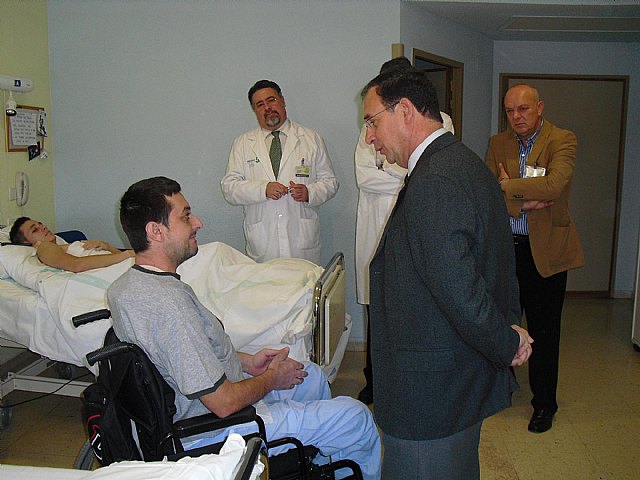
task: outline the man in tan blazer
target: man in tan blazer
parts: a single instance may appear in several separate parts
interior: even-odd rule
[[[569,214],[568,203],[575,161],[577,141],[574,133],[557,127],[543,119],[544,102],[540,100],[538,91],[529,85],[521,84],[510,88],[505,95],[504,103],[510,129],[491,138],[486,163],[499,180],[510,217],[516,257],[516,267],[520,290],[520,305],[527,319],[528,329],[535,343],[529,365],[529,378],[533,397],[531,401],[534,411],[528,426],[529,432],[540,433],[549,430],[558,407],[556,399],[561,318],[568,270],[584,266],[584,257],[576,229]]]

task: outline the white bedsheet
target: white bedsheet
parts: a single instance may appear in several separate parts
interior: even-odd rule
[[[17,466],[0,464],[0,477],[4,480],[167,480],[231,480],[244,454],[245,441],[239,434],[231,434],[222,448],[220,454],[210,454],[195,458],[186,457],[176,462],[144,462],[136,461],[118,462],[91,472],[67,469]],[[256,479],[265,467],[259,462],[253,469],[251,480]]]
[[[259,264],[227,245],[217,242],[201,245],[197,255],[180,266],[179,272],[183,280],[192,286],[204,305],[220,318],[237,349],[252,353],[265,346],[276,346],[294,343],[300,348],[293,354],[297,357],[306,357],[309,347],[305,341],[312,329],[311,310],[314,285],[324,269],[308,261],[297,259],[281,259]],[[71,320],[73,316],[105,307],[105,296],[107,287],[133,264],[133,258],[109,267],[75,274],[44,266],[27,247],[12,247],[19,252],[9,252],[6,247],[0,247],[0,261],[8,273],[17,281],[38,292],[40,299],[34,300],[32,296],[23,297],[34,303],[37,318],[19,319],[19,322],[33,322],[32,331],[25,327],[16,338],[10,338],[49,358],[78,365],[86,365],[84,355],[101,346],[111,320],[101,320],[74,329]],[[13,315],[11,301],[0,301],[2,326]],[[44,314],[51,318],[40,318]]]

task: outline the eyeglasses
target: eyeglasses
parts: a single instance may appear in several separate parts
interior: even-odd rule
[[[376,128],[376,126],[373,122],[373,119],[377,116],[386,111],[392,111],[399,102],[396,102],[391,105],[378,112],[370,117],[364,121],[366,128],[370,129],[372,128]]]

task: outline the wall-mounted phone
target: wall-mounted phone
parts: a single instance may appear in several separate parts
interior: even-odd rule
[[[16,202],[18,206],[23,206],[27,203],[29,195],[29,180],[27,175],[23,172],[17,172],[15,180],[16,188]]]

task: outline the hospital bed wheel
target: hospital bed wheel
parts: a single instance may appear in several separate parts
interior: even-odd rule
[[[79,452],[74,463],[74,469],[85,470],[92,470],[93,465],[95,458],[91,445],[89,440],[86,440]]]
[[[10,426],[12,419],[12,415],[13,411],[12,407],[2,407],[0,403],[0,431],[6,430]]]
[[[62,379],[69,380],[73,379],[76,375],[77,369],[75,365],[64,363],[59,362],[54,365],[55,371],[58,377]]]

